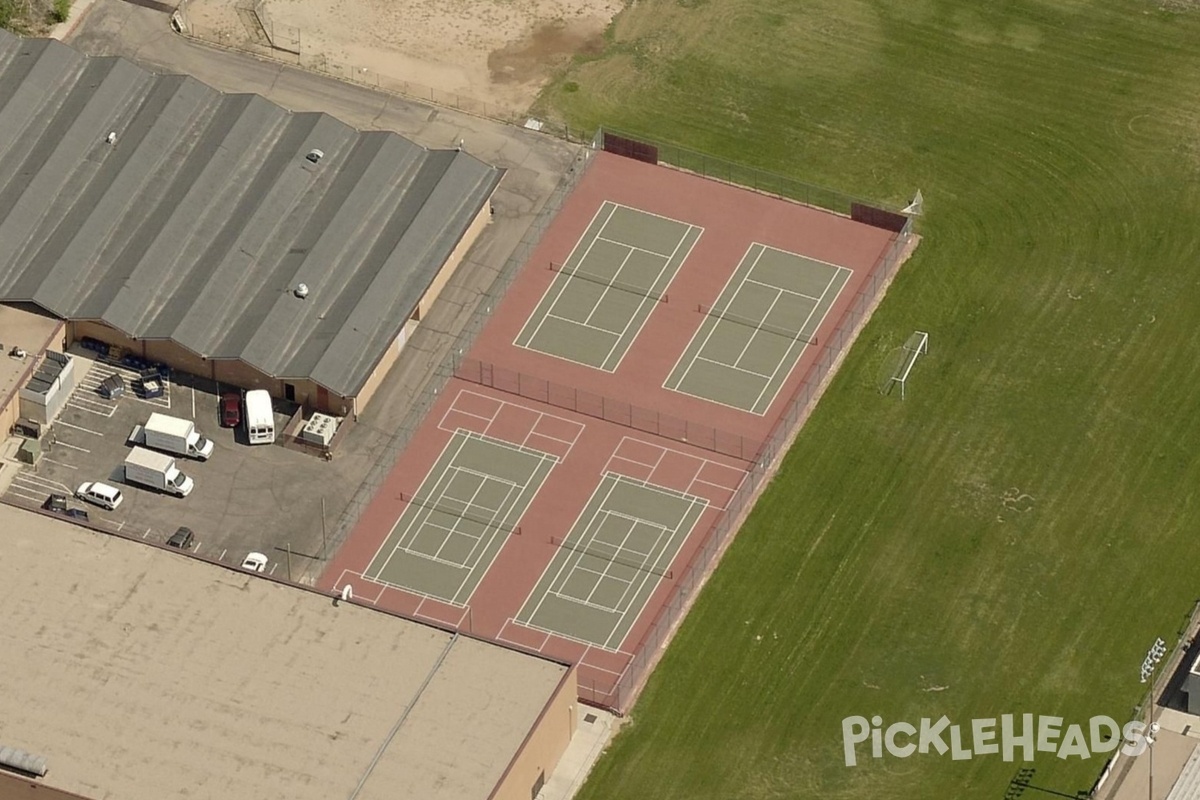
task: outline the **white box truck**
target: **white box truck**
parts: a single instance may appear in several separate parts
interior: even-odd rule
[[[194,482],[192,478],[184,474],[176,467],[175,460],[172,456],[135,446],[125,460],[124,465],[126,482],[151,488],[181,497],[189,495],[194,487]]]
[[[136,444],[143,444],[147,447],[177,455],[190,457],[201,460],[207,460],[212,454],[214,447],[212,442],[197,432],[192,421],[153,412],[147,422],[143,427],[140,438],[135,429],[133,438]]]
[[[265,389],[249,390],[245,395],[246,427],[250,445],[263,444],[272,444],[275,440],[275,428],[274,417],[270,395]]]

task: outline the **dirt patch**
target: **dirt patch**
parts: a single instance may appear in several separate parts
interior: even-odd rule
[[[565,23],[561,19],[540,24],[524,39],[494,51],[488,56],[488,67],[492,83],[503,84],[539,82],[546,78],[548,70],[563,64],[575,54],[599,55],[604,47],[603,30],[596,30],[596,26],[587,20]]]
[[[578,52],[598,53],[603,45],[602,33],[622,6],[622,0],[395,0],[265,0],[251,13],[252,0],[192,0],[187,7],[192,34],[204,39],[260,52],[264,47],[262,29],[269,39],[300,52],[291,55],[277,51],[273,54],[307,68],[383,88],[475,110],[468,101],[483,101],[491,112],[524,112],[555,68]]]

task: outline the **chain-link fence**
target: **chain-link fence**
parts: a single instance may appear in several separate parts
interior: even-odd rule
[[[326,557],[338,551],[381,486],[437,398],[453,376],[462,354],[468,351],[526,262],[559,212],[570,193],[590,167],[594,150],[585,148],[553,191],[513,252],[496,275],[488,289],[480,294],[471,316],[439,364],[409,406],[407,414],[382,448],[376,461],[333,527],[326,544]],[[323,561],[309,566],[309,573],[319,573],[327,562]],[[307,574],[300,579],[314,580],[316,574]]]
[[[811,411],[826,385],[827,378],[865,323],[876,302],[905,256],[911,237],[911,223],[902,230],[875,268],[832,334],[825,340],[816,363],[811,366],[789,402],[787,409],[777,422],[752,463],[748,475],[709,531],[688,566],[681,570],[678,582],[647,633],[634,649],[631,662],[611,689],[580,685],[581,697],[585,701],[623,713],[631,707],[662,650],[726,545],[741,524],[765,481],[774,472],[776,460]]]
[[[707,425],[617,399],[474,359],[464,359],[456,368],[455,377],[480,385],[633,429],[746,461],[752,461],[761,449],[761,441],[717,429]]]
[[[652,163],[663,163],[707,177],[765,193],[792,199],[814,206],[849,215],[852,206],[862,201],[844,193],[796,180],[792,178],[689,149],[679,145],[655,140],[642,135],[631,135],[606,127],[596,137],[606,141],[605,150]]]

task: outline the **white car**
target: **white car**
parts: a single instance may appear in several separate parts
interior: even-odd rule
[[[87,482],[80,485],[75,492],[75,496],[81,500],[91,503],[111,511],[119,507],[123,500],[122,491],[112,486],[99,482]]]
[[[246,556],[241,565],[242,569],[257,573],[264,572],[268,562],[268,557],[262,553],[252,552]]]

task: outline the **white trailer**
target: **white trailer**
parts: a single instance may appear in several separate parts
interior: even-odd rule
[[[124,465],[126,482],[151,488],[181,497],[186,497],[195,486],[192,478],[184,474],[178,469],[172,456],[135,446],[125,460]]]
[[[275,440],[275,424],[270,395],[266,390],[259,389],[248,391],[245,396],[246,424],[249,443],[253,445],[260,444],[272,444]]]

